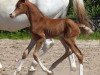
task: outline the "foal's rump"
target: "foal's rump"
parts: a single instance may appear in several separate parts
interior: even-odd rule
[[[79,26],[81,26],[79,24],[74,22],[73,20],[69,19],[65,19],[65,21],[67,28],[66,26],[67,30],[66,31],[70,30],[68,31],[70,32],[66,35],[68,36],[69,34],[70,37],[74,37],[79,35],[80,34],[80,30]]]
[[[76,23],[72,20],[70,19],[66,19],[67,26],[68,24],[69,26],[72,30],[75,30],[72,32],[76,33],[74,32],[78,33],[79,31],[79,34],[81,30],[81,33],[86,34],[90,34],[94,32],[90,29],[92,28],[90,28],[85,25],[80,23]]]

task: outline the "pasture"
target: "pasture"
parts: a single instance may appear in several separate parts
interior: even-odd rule
[[[30,39],[31,38],[30,33],[27,29],[22,29],[24,30],[20,30],[16,32],[10,32],[4,31],[0,31],[0,39],[17,39],[15,40],[22,39],[20,40]],[[80,35],[78,39],[87,40],[99,40],[100,38],[100,31],[96,31],[98,32],[95,32],[92,34],[88,36]]]
[[[25,49],[30,41],[29,39],[20,40],[4,39],[0,39],[0,60],[3,66],[3,69],[0,69],[0,75],[12,75],[13,69],[14,71],[15,66],[18,61],[18,59],[21,59],[22,54]],[[84,75],[99,75],[100,73],[100,40],[89,40],[83,41],[85,40],[77,40],[77,44],[79,48],[80,48],[84,55]],[[55,60],[56,60],[61,56],[64,54],[64,48],[60,43],[60,42],[56,40],[54,45],[46,54],[41,56],[41,59],[44,64],[49,68]],[[77,71],[73,72],[70,71],[70,67],[68,59],[66,59],[58,65],[53,71],[54,71],[54,75],[78,75],[78,63],[76,59],[77,65]],[[37,67],[37,71],[35,73],[29,72],[28,71],[29,68],[32,60],[32,52],[31,52],[26,61],[24,64],[24,65],[20,73],[16,74],[19,75],[45,75],[47,74],[43,72],[39,66]],[[42,52],[43,51],[40,51],[40,56]]]

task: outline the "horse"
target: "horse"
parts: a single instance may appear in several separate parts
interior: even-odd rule
[[[31,26],[30,25],[25,15],[22,15],[18,17],[15,19],[11,19],[8,14],[13,10],[15,5],[18,0],[6,0],[8,1],[4,0],[0,0],[0,30],[8,31],[12,32],[16,32],[15,31]],[[62,0],[64,1],[60,0],[55,0],[57,1],[53,0],[30,0],[30,1],[38,6],[38,7],[43,13],[44,14],[47,16],[51,17],[52,18],[59,18],[61,16],[63,19],[66,15],[67,9],[69,2],[69,0]],[[70,62],[72,68],[71,70],[75,69],[76,66],[75,61],[74,55],[73,54],[69,56]],[[52,41],[48,39],[47,39],[44,45],[44,47],[47,47],[42,49],[44,50],[43,51],[45,51],[45,49],[50,45],[52,45]],[[60,5],[56,7],[55,6],[58,2],[59,4]],[[56,8],[55,9],[53,8],[54,9],[51,8],[54,7]],[[0,62],[1,67],[0,68],[2,68],[2,66]],[[45,6],[45,11],[44,9]],[[62,9],[63,7],[63,11]]]
[[[8,15],[14,8],[14,7],[18,0],[0,0],[0,30],[10,31],[11,32],[19,30],[24,28],[29,27],[29,21],[28,23],[27,19],[25,15],[22,15],[13,20],[9,18],[9,15]],[[55,0],[57,1],[53,0],[29,0],[33,3],[36,4],[37,7],[41,10],[43,14],[52,18],[57,18],[61,16],[63,19],[66,15],[67,9],[69,4],[69,0]],[[85,19],[83,20],[87,22],[88,22],[88,18],[85,11],[84,4],[83,0],[73,0],[73,5],[75,9],[73,9],[77,12],[75,13],[81,15],[77,17],[79,18],[79,20],[84,21],[82,20],[80,19]]]
[[[8,31],[12,32],[16,32],[15,31],[31,26],[30,25],[28,21],[26,16],[24,15],[22,15],[18,17],[15,19],[11,19],[8,14],[14,9],[14,7],[18,0],[0,0],[0,30]],[[36,4],[41,11],[46,15],[52,18],[59,18],[60,16],[65,17],[66,15],[67,9],[69,2],[69,0],[55,0],[57,1],[53,0],[29,0],[33,3]],[[49,46],[49,44],[53,44],[52,43],[50,40],[46,40],[45,47],[46,45]],[[70,55],[71,58],[68,58],[71,60],[71,66],[73,62],[74,64],[75,62],[72,61],[72,59],[70,59],[75,57],[72,55]],[[58,2],[59,4],[60,5],[56,7],[55,6]],[[53,8],[54,9],[51,8],[54,7],[56,8],[55,9]],[[1,67],[0,68],[2,68],[2,66],[0,63]],[[44,8],[45,6],[45,10]],[[62,9],[63,7],[63,11]]]
[[[18,17],[15,19],[10,19],[8,14],[13,10],[15,5],[18,0],[0,0],[0,30],[10,31],[11,32],[19,30],[30,26],[29,22],[28,21],[26,16],[24,15],[22,15]],[[57,1],[53,0],[29,0],[36,5],[42,12],[43,14],[52,18],[57,18],[61,17],[64,18],[66,16],[67,10],[69,4],[69,0],[55,0]],[[83,0],[73,0],[73,5],[75,8],[74,10],[77,12],[75,13],[81,15],[77,17],[79,18],[79,19],[84,22],[87,23],[88,23],[89,19],[86,14],[84,6],[84,4]],[[73,55],[73,54],[69,56],[69,57],[71,64],[72,68],[74,66],[75,68],[75,59]],[[51,42],[46,41],[46,44],[48,44]],[[83,20],[80,19],[85,19]]]
[[[0,30],[3,30],[13,32],[24,28],[29,27],[30,24],[29,23],[27,20],[27,17],[24,15],[22,15],[13,20],[9,18],[9,15],[8,15],[14,8],[14,7],[18,0],[0,0]],[[56,18],[60,17],[63,13],[63,11],[61,9],[68,7],[69,1],[70,0],[55,0],[57,1],[49,0],[30,0],[31,2],[37,5],[42,12],[44,14],[52,18]],[[58,2],[59,4],[59,6],[55,6]],[[60,15],[58,15],[60,11],[62,11]],[[56,8],[52,10],[52,7],[54,7]],[[45,8],[42,7],[47,7]]]
[[[14,75],[16,75],[17,72],[20,71],[23,64],[25,60],[34,46],[35,45],[36,45],[35,49],[33,53],[34,62],[33,60],[34,67],[35,66],[38,64],[39,64],[43,71],[49,73],[47,74],[52,74],[52,71],[51,71],[44,66],[39,58],[38,51],[39,53],[39,49],[40,49],[42,44],[45,40],[46,39],[50,38],[59,37],[59,39],[64,47],[65,47],[66,53],[65,51],[64,57],[68,57],[70,55],[69,51],[71,51],[68,49],[71,49],[72,53],[74,53],[77,57],[80,64],[80,75],[83,75],[83,55],[82,53],[77,46],[75,40],[78,36],[80,33],[80,28],[82,28],[86,30],[86,31],[90,29],[91,31],[91,29],[83,24],[79,23],[76,23],[72,20],[67,18],[65,19],[52,19],[48,17],[43,15],[41,11],[37,8],[38,7],[27,0],[19,0],[16,5],[15,9],[10,15],[11,18],[14,18],[22,14],[25,14],[27,17],[30,23],[30,31],[32,36],[31,41],[27,48],[25,50],[22,56],[22,58],[19,63],[17,68],[14,72]],[[35,67],[34,68],[33,66],[34,70],[35,70]],[[63,60],[62,58],[61,62]],[[59,60],[58,63],[60,63]]]

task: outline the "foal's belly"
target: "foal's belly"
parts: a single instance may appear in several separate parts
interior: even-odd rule
[[[60,37],[63,35],[63,32],[57,33],[56,32],[54,33],[55,32],[49,33],[51,32],[45,34],[47,39],[51,38]]]
[[[52,24],[50,28],[50,26],[45,29],[44,30],[46,37],[47,38],[51,38],[58,37],[59,35],[59,37],[63,35],[64,33],[64,25],[55,25],[53,26]]]

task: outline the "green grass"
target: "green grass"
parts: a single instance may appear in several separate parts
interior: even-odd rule
[[[0,39],[22,39],[23,40],[32,38],[31,37],[30,32],[26,30],[22,30],[20,31],[14,32],[10,32],[0,31]],[[85,40],[100,40],[100,32],[94,32],[94,33],[88,36],[82,35],[80,35],[78,39]]]
[[[100,40],[100,32],[94,32],[94,33],[88,36],[82,35],[80,35],[78,39],[87,40]]]
[[[26,39],[30,39],[31,37],[29,32],[25,30],[21,30],[23,31],[11,32],[1,31],[0,34],[0,39],[24,39],[22,40]]]

